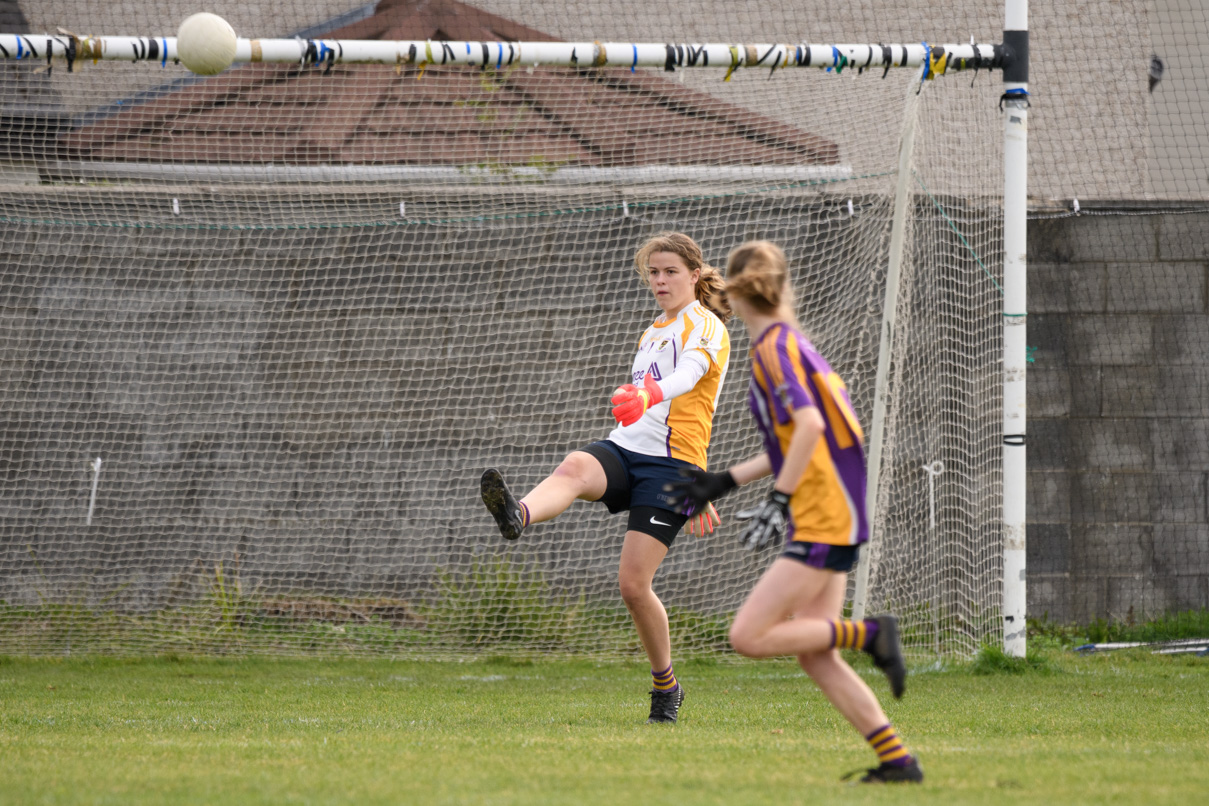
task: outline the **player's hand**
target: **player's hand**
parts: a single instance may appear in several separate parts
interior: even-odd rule
[[[740,537],[740,543],[749,550],[762,548],[775,538],[783,538],[785,534],[790,496],[774,489],[764,501],[749,509],[738,512],[735,517],[740,520],[749,520]]]
[[[682,467],[680,471],[683,480],[671,482],[664,485],[664,491],[671,494],[668,498],[668,503],[674,511],[691,516],[703,512],[710,501],[719,499],[737,485],[730,472],[713,473],[694,467]]]
[[[638,389],[632,384],[627,384],[616,389],[611,399],[613,406],[612,415],[623,426],[628,426],[638,421],[649,408],[660,403],[663,399],[662,390],[652,376],[648,374],[644,378],[642,389]]]
[[[712,534],[716,526],[721,526],[721,519],[716,509],[712,503],[707,502],[703,510],[689,517],[685,526],[685,532],[690,536],[704,536],[707,532]]]

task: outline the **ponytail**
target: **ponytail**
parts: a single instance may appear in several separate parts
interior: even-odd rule
[[[723,324],[727,323],[732,314],[726,295],[726,280],[718,269],[708,265],[702,265],[701,274],[695,288],[695,294],[698,301],[714,313]]]
[[[728,257],[725,286],[726,294],[738,296],[762,314],[775,315],[795,322],[793,292],[789,282],[787,258],[781,248],[769,241],[749,241],[735,248]]]

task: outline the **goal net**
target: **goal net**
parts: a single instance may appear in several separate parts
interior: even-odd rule
[[[659,311],[632,269],[633,252],[649,234],[674,229],[695,237],[715,265],[747,238],[775,240],[790,257],[803,328],[846,381],[867,434],[877,407],[885,411],[867,608],[900,613],[911,653],[964,654],[1001,637],[1002,161],[999,72],[953,72],[925,81],[915,69],[805,68],[595,68],[506,63],[506,51],[482,69],[435,64],[341,65],[317,52],[309,64],[240,64],[204,79],[148,49],[194,10],[181,3],[103,5],[48,1],[26,10],[25,33],[69,31],[148,37],[140,61],[9,59],[0,92],[23,122],[7,140],[0,208],[4,295],[0,331],[0,653],[256,653],[459,657],[498,652],[630,657],[642,651],[615,586],[624,519],[585,502],[505,545],[478,498],[480,472],[494,466],[523,494],[573,450],[609,433],[609,393],[626,377],[637,337]],[[883,31],[880,3],[856,2],[824,15],[799,3],[707,4],[526,2],[246,0],[210,3],[242,36],[310,40],[791,42],[1000,41],[1003,17],[994,3],[904,17]],[[757,484],[722,502],[723,528],[705,539],[680,536],[656,577],[678,654],[726,653],[728,620],[774,555],[741,550],[732,514],[768,489]],[[748,335],[732,322],[732,360],[716,418],[709,464],[720,468],[759,450],[746,404]],[[886,322],[888,258],[900,184],[901,259],[885,405],[875,406],[874,385]],[[915,131],[907,172],[899,171],[902,134]]]

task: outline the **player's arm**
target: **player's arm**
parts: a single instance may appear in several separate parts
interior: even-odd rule
[[[797,487],[809,464],[825,426],[822,416],[816,406],[803,406],[793,411],[791,416],[795,426],[785,453],[785,459],[774,483],[774,491],[780,491],[790,496]]]
[[[753,481],[766,477],[772,473],[772,465],[768,453],[764,452],[732,467],[729,471],[738,486],[745,485]]]
[[[809,464],[825,427],[821,413],[814,405],[797,407],[791,414],[794,428],[781,469],[767,498],[752,507],[736,514],[736,519],[749,521],[740,538],[741,543],[750,549],[759,548],[783,534],[789,515],[789,502]],[[770,475],[772,471],[771,461],[767,453],[763,453],[720,473],[711,473],[694,468],[687,471],[688,477],[683,481],[666,485],[664,490],[672,493],[673,506],[680,512],[698,512],[734,488]]]
[[[709,357],[700,351],[694,351],[683,356],[674,372],[665,379],[658,381],[648,374],[644,377],[642,389],[629,383],[616,389],[611,399],[615,419],[624,427],[639,421],[648,409],[663,401],[672,399],[690,391],[709,369]]]
[[[721,472],[710,472],[694,467],[685,468],[680,471],[684,479],[664,485],[664,491],[670,493],[670,503],[675,511],[692,516],[705,511],[712,506],[711,502],[720,499],[734,488],[771,474],[771,462],[766,452],[762,453]]]
[[[781,469],[767,498],[749,509],[736,513],[736,519],[749,521],[740,536],[740,543],[749,549],[761,548],[773,540],[782,538],[790,515],[789,506],[791,498],[808,466],[825,427],[822,416],[816,407],[812,405],[797,408],[790,413],[794,426]]]

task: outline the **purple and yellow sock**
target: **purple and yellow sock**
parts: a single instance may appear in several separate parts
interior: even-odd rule
[[[828,622],[831,627],[831,646],[840,649],[866,649],[871,645],[877,634],[878,630],[877,622],[871,618],[860,621],[842,620],[833,620]]]
[[[522,518],[522,529],[528,527],[531,522],[531,516],[527,505],[523,502],[519,502],[519,506]]]
[[[655,690],[667,692],[674,691],[678,688],[678,682],[674,674],[673,666],[669,665],[664,671],[658,672],[652,669],[653,683]]]
[[[877,754],[880,762],[891,766],[902,767],[908,766],[914,759],[902,742],[892,725],[888,724],[876,730],[865,737],[869,744]]]

